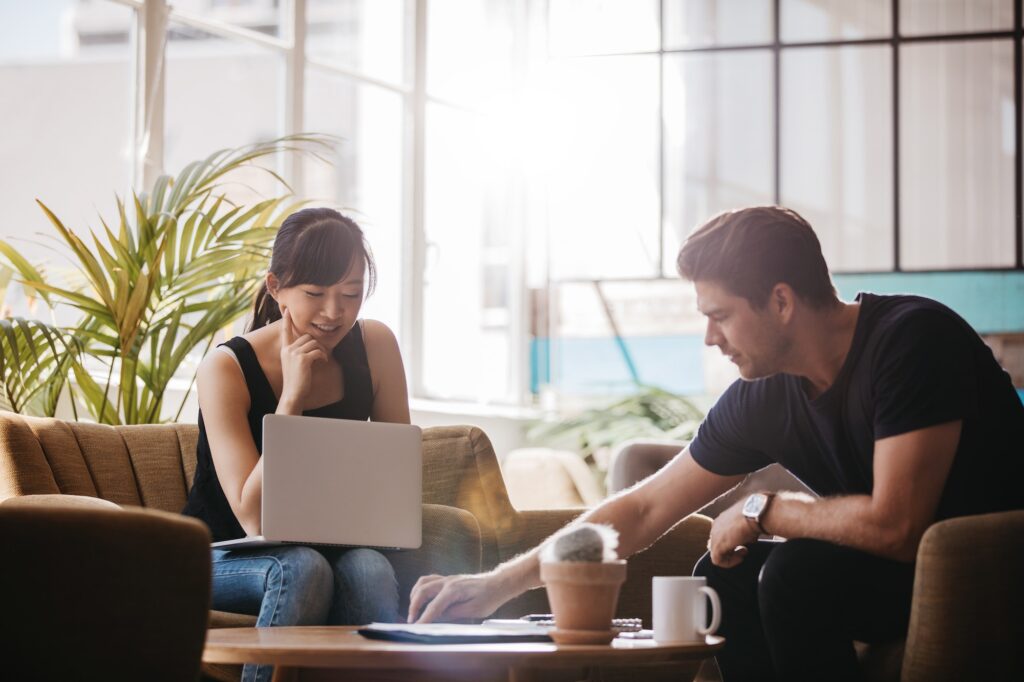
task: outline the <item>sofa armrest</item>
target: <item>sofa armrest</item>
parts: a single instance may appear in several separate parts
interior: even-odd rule
[[[504,562],[534,548],[543,541],[585,512],[586,508],[568,508],[562,509],[516,511],[511,527],[503,530],[498,536],[500,561]]]
[[[706,551],[712,522],[708,517],[698,514],[693,514],[678,523],[651,546],[629,558],[627,578],[620,595],[617,613],[619,617],[643,618],[644,627],[651,627],[652,581],[653,576],[688,576],[692,574],[693,567]]]
[[[499,561],[503,562],[532,549],[552,534],[586,511],[582,508],[567,509],[517,511],[508,518],[509,527],[501,529],[497,536],[499,544]],[[547,613],[551,611],[544,588],[529,590],[505,603],[492,616],[499,618],[514,618],[533,613]],[[486,565],[485,569],[494,568]]]
[[[399,586],[400,611],[403,615],[407,612],[410,592],[419,577],[432,574],[447,575],[479,572],[481,568],[481,550],[480,529],[475,517],[467,511],[446,505],[424,504],[422,508],[423,520],[423,538],[421,548],[414,550],[392,550],[384,552],[394,567]]]
[[[202,523],[174,514],[138,509],[71,508],[41,504],[0,504],[0,544],[11,560],[0,562],[0,582],[18,589],[9,589],[4,602],[4,619],[17,626],[5,629],[4,676],[14,679],[157,679],[192,679],[198,676],[210,601],[210,534]]]
[[[1024,569],[1024,510],[949,519],[932,525],[925,533],[918,548],[912,607],[901,678],[905,682],[937,682],[967,679],[1024,679],[1024,619],[1024,585],[1021,581]]]

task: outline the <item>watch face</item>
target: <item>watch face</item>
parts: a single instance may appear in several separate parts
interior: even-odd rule
[[[755,518],[759,516],[763,509],[767,501],[767,496],[761,492],[748,497],[743,506],[743,515]]]

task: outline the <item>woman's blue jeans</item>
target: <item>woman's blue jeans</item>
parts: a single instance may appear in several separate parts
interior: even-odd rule
[[[303,546],[281,546],[246,550],[213,550],[212,609],[256,615],[258,627],[304,625],[336,625],[399,621],[398,606],[398,586],[392,566],[380,552],[364,548],[314,548]],[[242,682],[266,682],[271,678],[272,666],[246,664],[243,669]]]

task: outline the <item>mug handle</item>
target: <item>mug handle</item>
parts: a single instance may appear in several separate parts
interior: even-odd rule
[[[706,586],[702,586],[698,590],[708,596],[712,606],[712,621],[709,627],[699,629],[699,633],[702,635],[714,634],[720,625],[721,611],[721,606],[718,594],[713,588]]]

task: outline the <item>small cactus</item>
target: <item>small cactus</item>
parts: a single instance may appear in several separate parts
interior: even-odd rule
[[[565,528],[551,537],[542,551],[541,560],[547,562],[592,562],[613,561],[617,559],[616,549],[618,542],[618,535],[614,528],[607,525],[588,523],[582,523]]]

